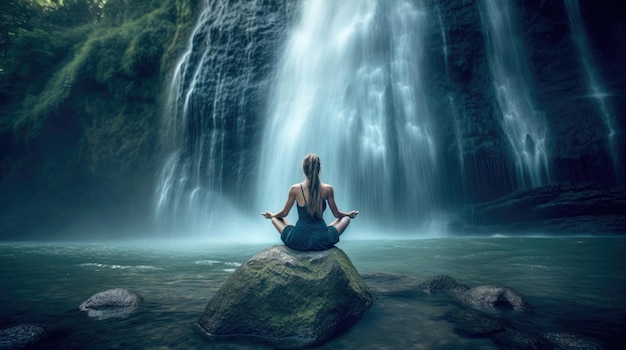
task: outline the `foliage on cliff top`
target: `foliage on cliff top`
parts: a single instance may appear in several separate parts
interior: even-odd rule
[[[104,90],[118,100],[153,102],[158,95],[164,73],[170,66],[173,57],[182,43],[180,32],[187,28],[192,19],[195,2],[191,0],[149,1],[141,0],[70,0],[54,2],[49,0],[11,0],[2,6],[12,9],[2,16],[2,55],[0,59],[0,94],[5,102],[6,115],[0,126],[6,132],[9,126],[19,139],[28,140],[38,134],[47,120],[71,94],[80,94],[95,90]]]
[[[0,211],[15,222],[15,232],[26,232],[33,221],[45,226],[47,221],[40,216],[61,202],[67,217],[75,217],[81,213],[96,213],[112,207],[122,212],[128,212],[121,204],[131,205],[134,198],[144,198],[151,187],[158,155],[156,148],[158,141],[160,94],[176,59],[185,45],[201,0],[1,0],[0,5]],[[64,220],[58,211],[48,216],[59,222]],[[5,225],[0,217],[0,236]],[[20,208],[24,208],[25,215],[17,215]]]

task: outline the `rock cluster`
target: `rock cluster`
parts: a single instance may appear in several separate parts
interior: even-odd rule
[[[555,349],[578,350],[598,350],[607,348],[602,344],[594,339],[574,333],[562,332],[540,334],[532,329],[520,329],[509,321],[506,316],[510,312],[514,313],[530,311],[531,307],[524,297],[516,291],[508,287],[493,285],[482,285],[471,288],[455,281],[452,277],[443,275],[428,277],[422,277],[382,273],[363,274],[364,279],[373,293],[378,296],[407,297],[411,298],[428,296],[433,294],[450,296],[452,301],[459,306],[447,312],[443,317],[452,324],[456,333],[462,336],[474,338],[481,337],[490,338],[498,348],[507,350],[512,349]],[[526,315],[532,317],[534,311]]]
[[[463,284],[459,284],[454,278],[444,275],[440,275],[428,277],[421,277],[382,273],[371,273],[363,275],[364,280],[372,292],[379,295],[396,296],[415,296],[421,294],[448,294],[467,306],[479,309],[491,308],[510,309],[517,311],[522,311],[529,310],[530,306],[523,296],[511,288],[495,285],[482,285],[471,288]]]

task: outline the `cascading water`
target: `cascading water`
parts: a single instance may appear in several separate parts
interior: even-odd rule
[[[545,122],[542,114],[534,108],[529,80],[530,74],[518,31],[513,7],[509,0],[483,0],[482,6],[490,58],[490,63],[496,91],[496,96],[501,113],[501,126],[509,141],[515,161],[518,188],[533,187],[549,183],[550,179],[547,154],[545,146],[546,136]]]
[[[309,152],[317,153],[322,159],[322,180],[334,185],[337,203],[344,210],[356,209],[361,211],[360,222],[398,227],[402,224],[416,229],[418,223],[427,221],[435,207],[436,196],[437,154],[435,147],[432,117],[429,112],[426,88],[422,84],[423,30],[427,15],[416,1],[319,0],[305,2],[298,25],[292,32],[279,65],[262,143],[257,200],[259,207],[274,210],[282,208],[290,185],[302,179],[301,160]]]
[[[621,156],[618,151],[616,143],[617,131],[616,124],[610,108],[608,99],[611,95],[605,89],[598,75],[595,70],[590,49],[588,45],[584,27],[582,22],[578,0],[565,0],[566,7],[572,35],[579,50],[581,59],[586,75],[589,92],[589,97],[596,101],[598,110],[602,118],[607,130],[607,140],[613,163],[613,170],[618,178],[624,171]]]
[[[278,23],[280,16],[272,16],[272,11],[285,13],[285,9],[278,6],[269,7],[261,1],[225,1],[207,1],[192,35],[188,49],[177,65],[168,94],[168,99],[164,115],[164,143],[169,153],[158,182],[156,193],[156,217],[162,230],[175,234],[204,234],[211,230],[219,230],[219,222],[226,224],[226,219],[234,216],[235,211],[246,207],[244,198],[255,197],[249,194],[249,177],[255,162],[254,146],[255,128],[253,117],[262,103],[256,91],[266,90],[267,74],[257,67],[272,58],[265,52],[280,38],[282,23]]]

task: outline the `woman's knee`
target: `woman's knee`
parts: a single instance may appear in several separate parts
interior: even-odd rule
[[[339,234],[343,233],[343,231],[347,228],[351,221],[349,217],[345,216],[346,217],[341,218],[335,226]]]
[[[271,220],[273,224],[277,230],[279,234],[283,232],[282,231],[289,223],[283,218],[275,218],[275,217],[271,219]]]

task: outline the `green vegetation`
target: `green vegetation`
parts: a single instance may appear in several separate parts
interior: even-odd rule
[[[147,191],[155,172],[162,89],[190,33],[199,5],[199,0],[3,0],[0,6],[0,197],[0,210],[17,205],[25,205],[60,194],[60,201],[74,203],[84,209],[104,200],[96,195],[103,183],[124,196],[115,199],[109,198],[112,202]],[[83,203],[87,196],[95,203]],[[0,236],[4,228],[0,216]]]

